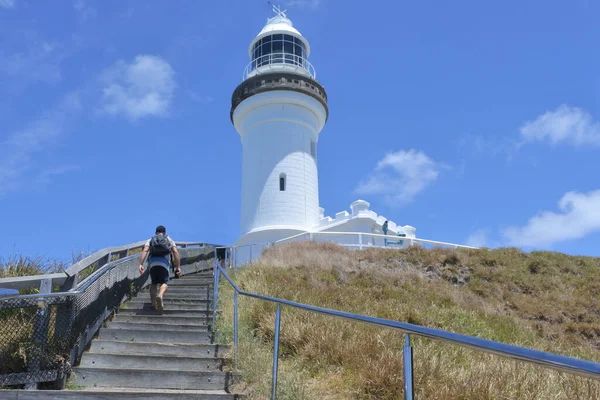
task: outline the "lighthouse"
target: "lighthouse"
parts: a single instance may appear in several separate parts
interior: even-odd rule
[[[316,70],[309,61],[311,49],[308,41],[294,26],[283,10],[274,7],[275,14],[251,42],[248,49],[249,62],[243,73],[242,81],[233,92],[230,119],[239,134],[242,146],[242,171],[240,236],[237,245],[268,242],[310,230],[319,224],[320,217],[317,158],[317,146],[320,133],[328,118],[327,95],[324,88],[316,79]]]
[[[317,80],[315,68],[309,61],[311,50],[309,42],[294,26],[283,10],[273,7],[274,15],[250,43],[248,50],[249,62],[243,73],[242,81],[234,90],[231,101],[230,119],[239,134],[242,146],[241,235],[233,247],[232,265],[242,265],[260,255],[261,250],[282,238],[284,242],[301,238],[319,241],[331,241],[356,249],[372,246],[405,246],[408,239],[415,238],[415,228],[409,225],[401,226],[370,209],[370,203],[359,198],[350,205],[351,212],[343,211],[336,213],[334,217],[325,216],[325,210],[319,206],[319,190],[317,160],[317,145],[320,133],[328,119],[329,113],[326,91]],[[387,235],[401,236],[397,238],[387,239]]]

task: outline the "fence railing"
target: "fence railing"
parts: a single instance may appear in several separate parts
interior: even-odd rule
[[[233,334],[234,368],[237,369],[238,359],[238,339],[239,323],[238,296],[240,295],[276,304],[273,364],[271,382],[271,399],[276,399],[278,372],[278,357],[281,314],[282,306],[291,307],[334,317],[395,329],[405,334],[405,343],[403,349],[404,375],[404,398],[410,400],[414,398],[413,359],[413,355],[410,336],[415,335],[468,348],[482,351],[486,353],[522,361],[540,366],[589,378],[600,380],[600,363],[580,359],[526,348],[489,340],[403,322],[351,313],[303,304],[286,300],[244,291],[239,288],[221,265],[215,253],[213,291],[213,320],[212,327],[216,326],[217,318],[217,307],[219,296],[219,284],[221,274],[233,289],[233,320],[234,330]]]
[[[369,233],[353,232],[304,232],[295,235],[271,242],[227,247],[225,262],[228,266],[233,266],[238,267],[257,260],[265,249],[269,247],[294,242],[308,241],[323,242],[330,242],[335,243],[350,249],[362,250],[370,248],[403,248],[416,245],[422,246],[427,248],[438,247],[460,249],[478,249],[475,247],[446,242],[401,236],[387,235]]]
[[[19,277],[7,278],[0,278],[0,288],[22,290],[33,289],[40,288],[41,285],[49,285],[53,288],[59,286],[61,291],[75,290],[82,282],[85,278],[89,277],[92,273],[110,262],[116,261],[139,253],[142,251],[145,241],[140,241],[131,244],[101,249],[73,264],[62,273],[58,273]],[[204,243],[196,242],[176,242],[176,245],[180,248],[192,247],[202,245]]]
[[[300,72],[313,78],[316,79],[316,71],[312,64],[307,59],[300,56],[282,52],[268,54],[258,57],[250,62],[245,69],[243,75],[242,80],[246,80],[246,79],[259,71],[267,70],[270,68],[277,69],[277,71],[288,70],[295,72]]]
[[[0,297],[0,382],[0,386],[24,385],[29,389],[36,389],[37,383],[59,381],[64,378],[107,318],[119,309],[120,305],[136,292],[150,284],[148,268],[141,276],[138,269],[139,261],[136,249],[141,248],[143,241],[131,245],[101,250],[69,268],[73,273],[66,278],[81,276],[81,282],[73,278],[68,284],[71,289],[52,293],[52,284],[56,283],[54,275],[46,278],[42,276],[32,279],[16,278],[4,279],[0,286],[9,284],[23,288],[39,280],[40,293],[25,295],[9,295]],[[212,269],[215,245],[196,243],[178,242],[182,275],[205,269]]]
[[[426,247],[438,246],[443,247],[458,248],[477,249],[475,247],[445,242],[422,239],[403,236],[387,235],[358,232],[305,232],[278,240],[273,243],[278,244],[286,243],[295,241],[310,240],[320,242],[334,242],[346,247],[359,249],[372,248],[384,248],[389,247],[394,248],[398,248],[410,246],[417,244]]]

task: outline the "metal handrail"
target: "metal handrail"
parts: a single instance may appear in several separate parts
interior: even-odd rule
[[[244,71],[242,81],[246,80],[252,72],[259,68],[270,66],[272,65],[277,66],[289,65],[298,67],[304,70],[314,79],[316,79],[316,71],[313,65],[304,57],[283,52],[279,52],[277,53],[272,53],[261,56],[254,59],[249,63],[247,65]]]
[[[2,296],[0,300],[17,299],[40,298],[65,297],[79,295],[83,293],[88,288],[101,277],[119,264],[129,261],[140,256],[136,253],[107,263],[102,266],[87,277],[81,282],[79,287],[75,290],[48,293],[26,294],[19,294]],[[175,242],[178,247],[187,248],[194,246],[201,246],[207,244],[200,242]],[[40,280],[50,279],[57,274],[52,274],[49,276],[40,275]],[[15,278],[8,278],[9,279],[17,279],[21,277]],[[143,244],[145,242],[139,242]]]
[[[279,342],[280,310],[282,305],[322,314],[396,329],[405,332],[404,363],[405,399],[413,400],[413,383],[412,348],[410,344],[410,333],[423,337],[485,352],[538,365],[560,371],[574,374],[588,378],[600,380],[600,363],[580,359],[503,343],[428,327],[381,318],[373,317],[308,305],[278,298],[242,291],[229,276],[219,262],[215,254],[213,305],[213,327],[215,327],[218,296],[218,282],[222,273],[234,290],[234,365],[237,370],[238,334],[238,313],[237,296],[241,295],[270,302],[277,304],[271,399],[275,399],[277,381],[277,359]]]
[[[356,243],[346,243],[332,240],[339,245],[348,248],[355,248],[359,250],[377,248],[392,248],[396,249],[401,248],[394,245],[401,241],[406,244],[399,243],[401,247],[417,244],[431,245],[436,246],[443,246],[456,249],[479,249],[477,247],[445,242],[405,236],[387,235],[373,233],[359,232],[303,232],[296,234],[274,241],[254,243],[246,245],[219,247],[223,249],[230,249],[232,252],[232,264],[238,266],[236,255],[238,251],[247,249],[249,253],[249,259],[245,259],[241,263],[252,262],[253,254],[258,254],[265,248],[276,245],[303,240],[315,240],[323,236],[327,242],[327,236],[333,237],[338,236],[354,236],[358,239]],[[378,244],[374,244],[364,241],[365,238],[374,238],[387,243],[384,245]],[[256,251],[257,247],[259,251]]]
[[[403,240],[415,243],[421,243],[445,246],[456,248],[477,249],[477,247],[446,242],[430,240],[405,236],[386,235],[361,232],[336,232],[328,231],[326,232],[305,232],[297,234],[275,241],[275,244],[289,241],[295,238],[308,235],[317,236],[321,235],[324,236],[334,236],[338,235],[341,236],[345,235],[348,236],[369,237],[393,240]],[[347,244],[341,244],[345,246],[360,246],[360,244],[353,245]],[[367,244],[361,244],[365,247],[370,246]]]

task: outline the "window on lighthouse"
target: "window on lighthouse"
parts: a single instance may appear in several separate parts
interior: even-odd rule
[[[310,145],[311,156],[316,159],[316,144],[314,140],[311,140]]]
[[[262,38],[257,41],[253,47],[252,64],[252,69],[265,65],[276,63],[294,64],[305,68],[306,54],[306,45],[299,39],[293,36],[285,34],[274,34]]]
[[[281,173],[279,179],[279,185],[280,191],[285,191],[286,187],[286,175],[283,173]]]

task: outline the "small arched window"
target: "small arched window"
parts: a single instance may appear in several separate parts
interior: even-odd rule
[[[285,173],[281,173],[279,177],[279,187],[280,191],[285,191],[286,189],[286,175]]]
[[[316,159],[316,145],[315,141],[311,139],[310,146],[311,156]]]

